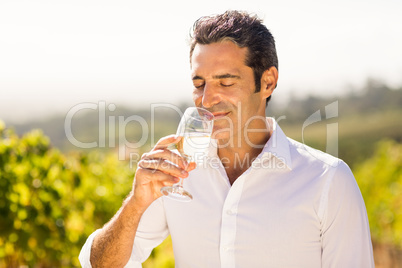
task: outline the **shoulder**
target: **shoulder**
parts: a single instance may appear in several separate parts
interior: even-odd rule
[[[338,158],[327,153],[313,148],[307,145],[294,140],[288,137],[287,139],[289,144],[289,148],[291,152],[292,158],[292,162],[296,160],[296,163],[313,165],[316,166],[322,166],[322,168],[338,168],[339,165],[342,168],[348,167],[347,166],[344,161]]]
[[[335,187],[338,188],[350,187],[355,188],[357,185],[353,174],[349,166],[342,160],[325,152],[313,148],[290,138],[288,138],[289,146],[291,152],[293,169],[306,172],[303,174],[310,174],[316,176],[318,176],[325,181],[324,190]]]

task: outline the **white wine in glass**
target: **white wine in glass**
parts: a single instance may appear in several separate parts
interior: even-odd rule
[[[199,159],[204,157],[206,154],[210,145],[210,141],[213,128],[214,115],[203,108],[191,107],[186,109],[180,122],[177,130],[176,135],[181,137],[181,139],[177,144],[173,144],[168,147],[168,149],[177,149],[181,156],[186,159],[187,162],[195,162]],[[192,200],[192,195],[183,188],[183,182],[181,178],[180,182],[171,186],[162,187],[161,190],[162,194],[176,200],[188,202]]]

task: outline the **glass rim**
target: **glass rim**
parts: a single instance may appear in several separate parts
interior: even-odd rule
[[[183,114],[183,117],[190,117],[196,120],[201,121],[214,121],[215,119],[214,115],[209,111],[204,108],[198,107],[187,107]],[[195,110],[202,111],[203,114],[198,113],[200,117],[201,118],[197,118],[190,114],[185,113],[190,110]]]

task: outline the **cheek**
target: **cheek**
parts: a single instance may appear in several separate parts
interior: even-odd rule
[[[241,107],[238,107],[238,109],[241,114],[242,122],[246,122],[250,117],[257,116],[260,114],[261,102],[260,98],[256,95],[258,94],[254,94],[250,96],[244,96],[240,103]]]
[[[261,93],[251,93],[251,95],[247,97],[246,103],[245,105],[249,106],[248,108],[255,111],[259,110],[259,108],[261,104]]]
[[[192,95],[193,99],[193,102],[197,105],[201,103],[202,101],[202,96],[203,96],[202,92],[201,92],[198,90],[194,90]]]

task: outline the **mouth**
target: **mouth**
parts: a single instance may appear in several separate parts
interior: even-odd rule
[[[230,112],[215,112],[217,113],[213,113],[215,120],[217,120],[227,116]]]

